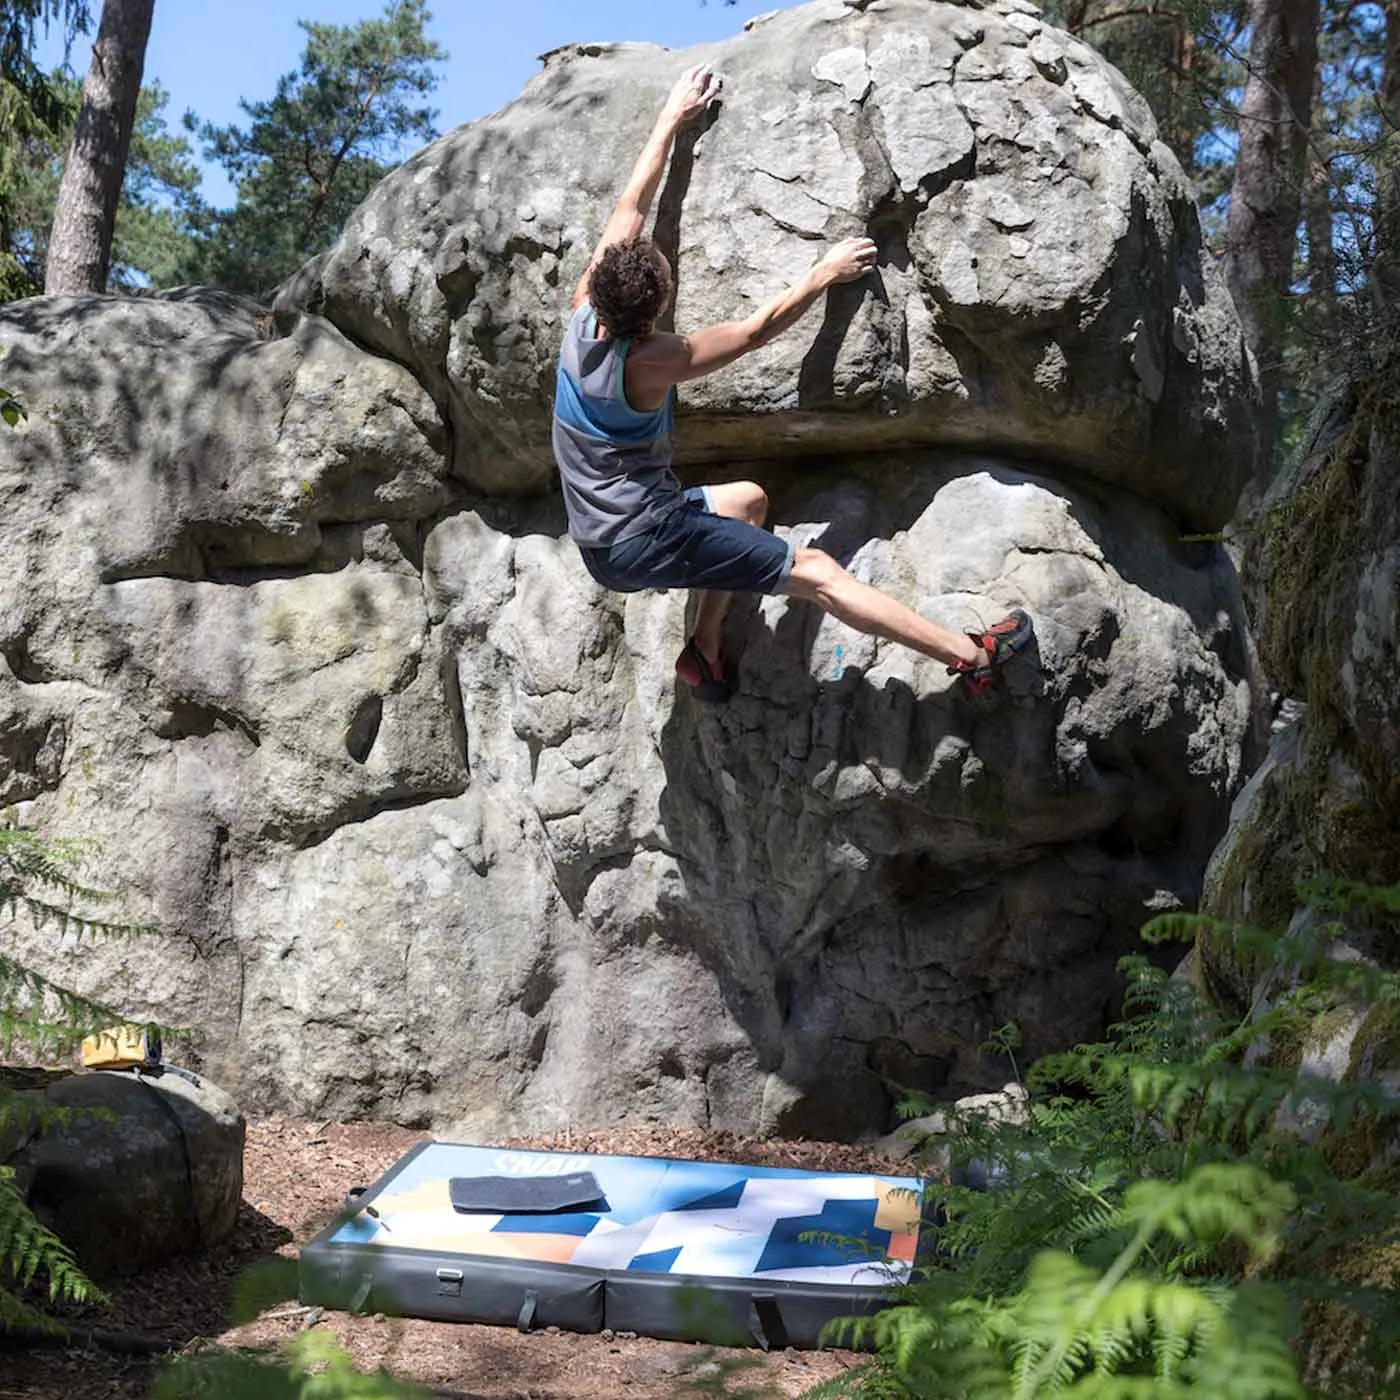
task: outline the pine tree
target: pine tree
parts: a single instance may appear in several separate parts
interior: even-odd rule
[[[1298,239],[1317,64],[1318,0],[1250,0],[1248,73],[1238,119],[1236,160],[1231,187],[1225,263],[1226,278],[1257,362],[1264,409],[1260,450],[1264,483],[1272,476],[1273,455],[1279,439],[1279,402],[1284,382],[1283,355]]]
[[[1396,105],[1400,102],[1400,4],[1392,11],[1368,0],[1328,0],[1319,32],[1317,74],[1301,189],[1303,199],[1301,257],[1295,261],[1292,287],[1284,302],[1279,346],[1281,450],[1290,450],[1307,419],[1318,391],[1346,366],[1358,367],[1361,358],[1386,344],[1400,289],[1400,235],[1394,211],[1400,208],[1395,177],[1400,160]]]
[[[63,105],[51,79],[34,62],[33,51],[39,29],[57,20],[67,43],[88,27],[88,13],[84,0],[11,0],[0,8],[0,301],[31,295],[41,289],[8,252],[13,246],[17,187],[29,176],[32,143],[51,140],[63,114]]]
[[[173,286],[186,278],[194,252],[195,233],[202,205],[197,192],[201,176],[186,138],[170,133],[163,118],[168,96],[158,85],[142,89],[116,218],[107,290]],[[71,142],[81,94],[80,85],[73,79],[57,78],[50,81],[62,105],[53,130],[37,129],[24,144],[12,187],[8,225],[0,230],[0,258],[8,257],[24,280],[14,288],[17,295],[33,294],[43,287],[45,262],[64,158]]]
[[[1374,275],[1377,303],[1385,310],[1388,319],[1400,311],[1400,0],[1386,0],[1384,11],[1383,48],[1377,108],[1378,137],[1374,165],[1378,207]]]
[[[116,215],[136,113],[154,0],[104,0],[102,16],[72,143],[60,186],[46,264],[45,291],[50,295],[102,291],[106,288]]]
[[[209,158],[221,162],[237,185],[235,208],[209,215],[196,279],[255,294],[270,290],[335,239],[348,216],[409,148],[434,138],[433,111],[420,103],[439,81],[433,68],[447,57],[424,31],[431,16],[425,0],[391,0],[382,18],[346,27],[302,21],[308,39],[299,71],[282,76],[271,100],[241,104],[249,120],[248,128],[193,122]]]
[[[1203,0],[1054,0],[1046,6],[1047,17],[1101,51],[1149,102],[1164,139],[1187,172],[1197,180],[1205,203],[1219,195],[1218,159],[1211,160],[1206,146],[1227,115],[1229,93],[1239,80],[1240,66],[1232,48],[1240,23],[1238,4],[1212,5]]]

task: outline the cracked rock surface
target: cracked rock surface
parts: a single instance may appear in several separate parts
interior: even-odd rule
[[[1253,752],[1250,653],[1235,574],[1218,543],[1183,540],[1184,525],[1223,520],[1249,462],[1252,381],[1233,314],[1203,259],[1193,206],[1140,101],[1105,64],[1014,0],[989,7],[820,1],[764,20],[716,51],[597,45],[553,55],[516,104],[427,148],[371,195],[330,255],[307,267],[274,310],[204,289],[146,298],[41,300],[0,308],[5,382],[30,412],[0,443],[0,795],[37,829],[97,840],[96,878],[124,887],[123,912],[162,933],[106,944],[23,930],[24,956],[132,1014],[198,1030],[188,1052],[250,1107],[341,1118],[384,1116],[474,1135],[648,1121],[830,1137],[888,1127],[890,1085],[961,1093],[1005,1078],[977,1049],[994,1027],[1017,1020],[1031,1055],[1096,1033],[1114,1006],[1114,963],[1149,913],[1190,904]],[[567,541],[542,434],[561,314],[595,233],[674,73],[703,57],[727,75],[725,111],[678,162],[659,209],[679,247],[679,321],[733,315],[807,265],[819,240],[871,228],[883,242],[882,279],[684,398],[682,435],[697,478],[737,451],[772,495],[774,526],[953,628],[976,627],[1020,603],[1035,615],[1039,644],[979,700],[937,666],[780,598],[738,600],[726,633],[739,693],[718,711],[676,694],[670,666],[687,633],[682,595],[603,593]]]
[[[731,41],[680,53],[638,44],[576,46],[553,52],[517,100],[492,117],[444,136],[388,178],[351,219],[337,245],[283,294],[281,312],[318,308],[359,341],[412,368],[454,426],[454,472],[485,491],[537,491],[551,479],[547,429],[556,352],[568,299],[671,82],[700,58],[724,75],[723,106],[704,130],[683,135],[657,202],[656,236],[677,270],[676,322],[684,328],[745,314],[792,282],[831,240],[868,233],[879,245],[879,277],[834,290],[819,328],[783,338],[681,392],[680,456],[696,463],[919,445],[987,448],[1090,475],[1143,496],[1195,531],[1220,529],[1254,463],[1255,382],[1233,309],[1204,245],[1188,184],[1144,102],[1092,48],[1048,26],[1021,0],[975,8],[926,0],[882,0],[864,7],[818,0],[765,18]]]

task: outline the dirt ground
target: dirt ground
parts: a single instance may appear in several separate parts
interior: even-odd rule
[[[365,1371],[382,1367],[425,1386],[441,1400],[674,1400],[726,1362],[749,1362],[733,1383],[735,1390],[791,1398],[856,1363],[855,1355],[838,1351],[724,1352],[712,1348],[633,1337],[546,1332],[524,1335],[511,1328],[328,1314],[318,1317],[293,1303],[275,1304],[247,1327],[228,1328],[233,1283],[252,1263],[278,1255],[289,1257],[336,1213],[349,1186],[371,1183],[424,1134],[386,1125],[310,1123],[274,1116],[248,1123],[243,1200],[234,1237],[218,1249],[109,1285],[111,1307],[85,1310],[74,1321],[93,1329],[163,1339],[180,1352],[214,1345],[270,1353],[309,1324],[330,1329]],[[511,1141],[502,1145],[593,1152],[664,1156],[905,1175],[907,1166],[860,1149],[836,1144],[741,1140],[726,1134],[670,1129],[626,1129]],[[165,1362],[161,1357],[124,1356],[101,1350],[0,1351],[0,1400],[144,1400]]]

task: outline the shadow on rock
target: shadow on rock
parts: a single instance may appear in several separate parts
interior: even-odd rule
[[[994,1028],[1016,1020],[1031,1057],[1099,1033],[1117,1007],[1116,963],[1150,913],[1194,900],[1205,859],[1222,826],[1243,724],[1235,688],[1244,669],[1244,635],[1220,600],[1234,596],[1214,551],[1198,561],[1155,510],[1129,499],[1102,499],[1000,462],[924,457],[779,475],[774,513],[799,542],[821,547],[874,586],[911,598],[948,627],[986,625],[1013,603],[1024,603],[1037,622],[1037,645],[999,673],[990,692],[975,697],[941,665],[840,628],[815,607],[783,600],[741,600],[730,614],[725,641],[739,685],[727,707],[704,707],[682,692],[660,739],[666,782],[660,813],[684,892],[666,912],[679,939],[706,965],[767,1076],[760,1130],[846,1137],[879,1125],[901,1089],[958,1093],[1004,1079],[1007,1067],[979,1050]]]

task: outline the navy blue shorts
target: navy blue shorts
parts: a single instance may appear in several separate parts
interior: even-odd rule
[[[714,513],[706,487],[694,487],[684,492],[685,502],[653,528],[612,545],[579,547],[586,569],[599,584],[617,592],[632,592],[650,588],[685,588],[770,594],[780,591],[792,569],[794,547],[763,528]]]

